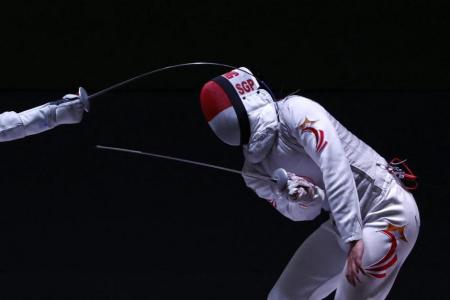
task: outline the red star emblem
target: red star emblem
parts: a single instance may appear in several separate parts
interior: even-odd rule
[[[385,230],[392,233],[395,237],[397,240],[401,240],[407,242],[408,242],[405,235],[405,231],[406,225],[402,226],[399,227],[389,223],[387,228]]]

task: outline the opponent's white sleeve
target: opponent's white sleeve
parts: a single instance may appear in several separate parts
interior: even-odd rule
[[[84,105],[76,95],[66,95],[65,99],[53,102],[50,102],[41,106],[20,113],[12,112],[5,112],[0,115],[0,142],[10,141],[22,138],[48,130],[62,124],[69,124],[78,123],[82,120],[84,109]]]
[[[346,242],[362,239],[362,223],[360,213],[359,200],[352,172],[339,138],[335,129],[327,117],[327,112],[319,105],[311,101],[303,101],[293,105],[292,110],[291,121],[296,122],[293,129],[293,133],[296,138],[305,151],[319,167],[322,173],[325,191],[331,213],[341,237]]]
[[[245,175],[245,173],[264,175],[258,171],[256,166],[246,161],[243,168],[243,177],[247,186],[256,192],[259,197],[266,200],[271,203],[273,207],[286,217],[294,221],[303,221],[315,219],[320,214],[323,200],[325,195],[322,190],[318,189],[318,197],[313,201],[312,201],[306,206],[301,203],[289,200],[287,190],[278,192],[275,185],[271,185],[269,182]]]

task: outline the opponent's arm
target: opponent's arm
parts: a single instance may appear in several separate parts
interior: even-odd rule
[[[80,100],[79,96],[71,94],[67,94],[63,99],[56,101],[47,103],[43,105],[18,113],[11,111],[0,114],[0,142],[10,141],[23,138],[29,135],[37,134],[41,132],[49,130],[59,125],[68,124],[79,123],[82,119],[84,111],[87,110],[87,103]]]

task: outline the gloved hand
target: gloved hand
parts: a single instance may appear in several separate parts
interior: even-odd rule
[[[85,111],[84,105],[81,101],[78,95],[72,94],[66,94],[62,99],[49,103],[49,107],[50,111],[54,111],[54,117],[53,121],[55,126],[65,124],[71,124],[78,123],[82,120],[84,109]]]
[[[72,94],[68,94],[64,96],[61,100],[55,101],[50,103],[53,108],[54,106],[55,114],[55,120],[56,125],[67,124],[79,123],[83,116],[83,111],[89,112],[90,105],[86,91],[80,87],[78,95]]]
[[[324,194],[322,190],[315,185],[309,180],[304,177],[298,176],[295,174],[288,172],[287,193],[287,199],[290,201],[297,202],[301,205],[307,207],[314,201],[316,200],[320,203],[324,198]]]
[[[68,94],[59,100],[51,102],[45,104],[22,112],[17,114],[20,120],[16,135],[18,138],[39,133],[53,128],[59,125],[66,124],[73,124],[81,122],[84,112],[89,110],[89,102],[84,89],[80,88],[80,95]]]
[[[312,220],[318,216],[321,213],[321,209],[327,207],[326,195],[324,191],[306,178],[283,170],[286,175],[275,174],[271,177],[278,180],[281,184],[272,184],[271,189],[272,193],[271,202],[274,207],[284,215],[294,221],[301,221]]]

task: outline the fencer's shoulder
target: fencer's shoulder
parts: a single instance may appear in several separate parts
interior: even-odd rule
[[[305,97],[298,95],[291,95],[293,96],[289,96],[282,100],[286,105],[292,108],[296,108],[309,109],[314,110],[314,109],[318,110],[322,110],[323,108],[320,104],[315,101]]]
[[[307,115],[309,116],[314,115],[320,115],[325,113],[325,109],[317,102],[302,96],[296,95],[287,97],[279,102],[279,107],[282,112],[287,116],[297,119]]]

